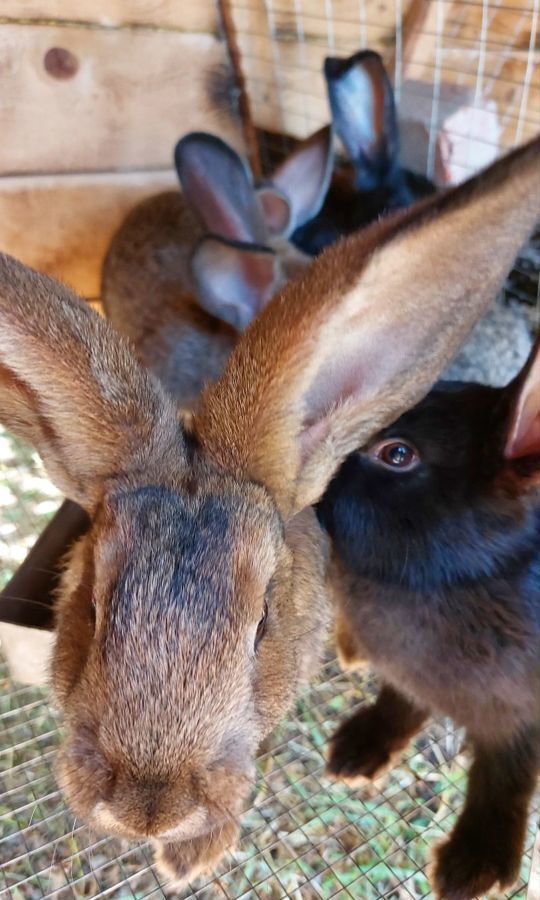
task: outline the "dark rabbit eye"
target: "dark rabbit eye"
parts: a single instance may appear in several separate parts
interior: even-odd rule
[[[89,609],[90,617],[91,622],[95,629],[96,621],[96,602],[94,597],[92,597]]]
[[[387,467],[397,470],[404,471],[409,471],[415,468],[419,464],[420,460],[418,453],[414,447],[406,441],[398,439],[388,439],[375,445],[370,451],[370,455]]]
[[[268,605],[265,599],[263,608],[263,612],[258,624],[254,644],[255,649],[256,651],[266,631],[266,627],[268,614]]]

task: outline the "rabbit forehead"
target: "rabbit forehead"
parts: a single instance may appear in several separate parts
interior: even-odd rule
[[[240,725],[235,717],[242,707],[246,723],[252,719],[255,630],[263,609],[266,588],[280,562],[287,558],[278,517],[260,489],[246,492],[242,505],[234,488],[216,493],[183,494],[162,486],[150,486],[108,499],[94,546],[94,592],[97,608],[96,633],[90,644],[80,686],[68,700],[65,710],[73,721],[90,714],[99,725],[100,742],[108,758],[129,761],[132,766],[163,771],[198,748],[199,753],[219,754],[224,737]]]
[[[127,628],[149,629],[155,622],[157,626],[175,620],[178,631],[195,625],[201,634],[226,620],[244,622],[260,610],[265,587],[277,566],[281,529],[274,508],[257,489],[244,495],[219,485],[216,491],[194,490],[191,484],[191,492],[178,492],[162,486],[148,486],[110,500],[108,512],[111,525],[105,532],[103,546],[97,543],[95,561],[97,574],[102,560],[111,559],[111,543],[115,549],[114,576],[106,579],[112,586],[108,601],[107,630],[121,639]]]

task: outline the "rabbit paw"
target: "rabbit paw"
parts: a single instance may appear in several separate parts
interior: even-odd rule
[[[394,749],[388,736],[381,732],[378,718],[372,706],[362,710],[342,725],[331,739],[330,748],[326,771],[328,775],[341,779],[352,785],[365,779],[373,780],[383,773],[391,763]]]
[[[479,831],[477,826],[474,830],[459,825],[449,840],[440,845],[435,850],[431,878],[434,894],[440,900],[469,900],[486,893],[498,883],[503,888],[510,886],[518,875],[520,858],[516,859],[511,847],[504,844],[504,837],[488,828],[487,835],[485,827]]]
[[[210,871],[217,866],[226,850],[234,846],[238,840],[239,829],[236,823],[228,822],[221,829],[201,835],[191,840],[176,842],[155,842],[155,860],[158,870],[166,879],[171,881],[174,888],[179,889],[195,879],[200,875]]]

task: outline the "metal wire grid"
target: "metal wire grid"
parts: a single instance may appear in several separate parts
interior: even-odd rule
[[[326,54],[348,55],[364,47],[373,47],[389,59],[398,103],[408,95],[408,108],[419,107],[419,119],[428,132],[428,149],[423,160],[426,174],[433,176],[436,139],[454,101],[443,88],[447,85],[468,91],[459,104],[462,110],[486,112],[498,134],[474,125],[474,119],[456,121],[445,127],[449,141],[466,141],[454,171],[453,181],[471,174],[478,168],[470,149],[493,146],[497,153],[520,143],[540,130],[540,82],[537,75],[540,58],[537,44],[539,0],[434,0],[382,1],[376,5],[362,0],[231,0],[235,25],[247,87],[256,124],[270,132],[306,137],[329,119],[321,68]],[[423,4],[426,11],[408,30],[404,18],[411,6]],[[486,101],[492,99],[495,106],[486,107]]]
[[[341,717],[371,699],[374,687],[369,679],[345,676],[330,659],[316,682],[299,703],[295,714],[279,729],[259,759],[259,775],[251,805],[243,818],[243,835],[239,850],[229,854],[213,879],[201,879],[182,895],[204,900],[239,900],[243,898],[332,898],[416,900],[430,896],[425,871],[429,845],[449,832],[463,799],[466,760],[459,748],[460,738],[448,723],[436,722],[418,738],[401,765],[393,771],[383,789],[374,788],[361,794],[324,778],[324,745]],[[132,900],[169,894],[152,865],[150,847],[99,837],[77,822],[65,807],[54,780],[54,756],[61,735],[45,691],[13,685],[4,666],[0,671],[2,694],[0,721],[2,731],[0,821],[0,857],[5,895],[16,900],[51,897],[60,900],[97,897],[126,898]],[[537,803],[531,821],[520,883],[504,897],[525,898],[536,829]]]

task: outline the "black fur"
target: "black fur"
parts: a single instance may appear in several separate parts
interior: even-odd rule
[[[292,238],[294,244],[309,255],[315,256],[328,246],[340,238],[368,225],[386,215],[409,206],[415,202],[435,192],[435,185],[427,178],[417,173],[394,166],[386,171],[385,177],[368,189],[351,185],[349,177],[334,177],[321,210],[314,218],[294,231]]]
[[[440,897],[465,900],[499,882],[507,884],[516,876],[522,853],[529,799],[534,787],[540,752],[540,505],[534,480],[540,469],[540,457],[514,461],[504,459],[505,442],[518,382],[504,390],[464,384],[440,384],[419,404],[376,438],[398,437],[416,446],[421,463],[409,472],[384,468],[365,448],[346,460],[317,508],[319,519],[332,536],[335,551],[343,566],[348,605],[343,609],[359,652],[371,660],[386,684],[374,708],[362,710],[340,728],[332,743],[328,767],[333,775],[374,777],[417,730],[429,709],[445,713],[466,728],[474,753],[466,805],[450,839],[438,853],[433,882]]]

